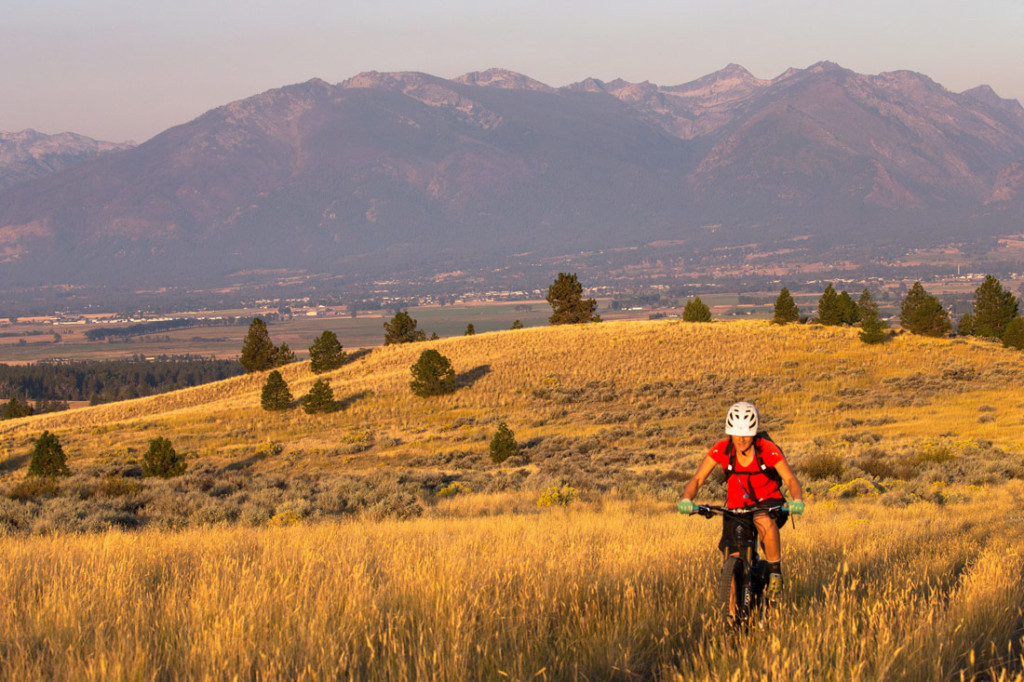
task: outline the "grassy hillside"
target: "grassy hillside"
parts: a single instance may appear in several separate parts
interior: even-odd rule
[[[8,596],[0,615],[0,679],[711,679],[1022,679],[1021,544],[1023,355],[983,342],[898,336],[879,348],[859,343],[855,330],[742,323],[650,322],[520,330],[374,350],[328,375],[344,408],[332,415],[270,414],[259,409],[260,374],[151,398],[0,423],[5,458],[0,489],[0,593]],[[755,400],[810,492],[807,514],[783,532],[788,598],[769,631],[726,633],[716,621],[717,522],[679,516],[671,503],[711,442],[720,437],[725,407],[737,399]],[[29,490],[24,482],[31,442],[45,428],[60,434],[74,473],[51,490]],[[409,366],[430,346],[451,357],[462,382],[455,395],[423,401],[409,392]],[[186,475],[166,481],[137,478],[137,460],[151,437],[166,436],[189,455]],[[498,422],[507,421],[524,447],[522,455],[498,467],[486,455]],[[566,508],[538,508],[541,491],[564,483],[580,497]],[[298,397],[315,381],[304,363],[282,371]],[[710,483],[703,498],[720,497],[719,484]]]
[[[456,480],[475,492],[534,492],[555,484],[568,484],[585,493],[647,494],[670,500],[721,430],[725,407],[739,399],[756,401],[767,427],[799,468],[812,494],[881,492],[897,503],[941,493],[941,485],[986,485],[1024,476],[1020,381],[1024,373],[1024,355],[984,341],[931,339],[904,334],[879,347],[859,343],[856,330],[810,326],[779,327],[760,322],[696,324],[658,321],[505,331],[372,350],[327,375],[342,409],[333,414],[310,416],[296,406],[284,413],[267,413],[258,405],[265,372],[149,398],[0,423],[4,484],[10,492],[26,471],[33,439],[46,428],[59,434],[75,477],[62,483],[56,498],[38,497],[28,509],[8,511],[8,527],[26,527],[64,499],[62,511],[51,510],[53,527],[82,527],[82,516],[96,516],[77,502],[89,502],[111,512],[88,527],[138,525],[123,515],[157,519],[166,495],[185,495],[187,512],[169,525],[222,520],[265,521],[289,503],[305,516],[352,512],[381,503],[381,515],[416,515]],[[462,387],[451,396],[421,400],[409,391],[410,367],[428,346],[452,358]],[[179,452],[188,453],[189,473],[177,482],[137,481],[131,474],[151,438],[168,437]],[[487,457],[489,441],[501,421],[507,422],[523,447],[523,455],[498,468]],[[297,399],[316,379],[304,362],[281,370]]]

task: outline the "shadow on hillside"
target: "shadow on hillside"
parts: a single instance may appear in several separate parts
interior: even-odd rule
[[[352,363],[370,354],[373,349],[367,348],[363,348],[351,352],[347,352],[342,366]]]
[[[368,398],[373,392],[369,390],[364,390],[335,402],[335,408],[338,410],[344,410],[359,401]]]
[[[15,457],[11,457],[0,463],[0,472],[6,473],[15,471],[19,469],[29,461],[31,457],[30,453]]]
[[[475,382],[482,378],[491,372],[491,365],[481,365],[462,373],[456,374],[456,386],[459,388],[464,388],[472,386]]]
[[[230,463],[223,467],[222,471],[227,472],[241,470],[249,467],[268,456],[268,452],[258,452],[250,457]]]

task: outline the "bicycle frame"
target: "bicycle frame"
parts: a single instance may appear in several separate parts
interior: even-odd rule
[[[755,513],[769,513],[776,509],[787,509],[785,504],[776,507],[752,509],[732,509],[710,505],[697,505],[695,513],[707,518],[717,515],[733,518],[738,521],[734,529],[734,537],[726,539],[727,544],[723,551],[723,570],[720,582],[720,598],[722,602],[723,617],[727,625],[746,625],[750,618],[761,605],[761,599],[767,578],[764,563],[758,556],[757,547],[759,537],[754,520]],[[766,609],[761,609],[762,626],[766,617]]]

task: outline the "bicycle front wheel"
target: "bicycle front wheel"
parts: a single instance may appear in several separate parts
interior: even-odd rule
[[[745,617],[743,600],[744,562],[738,557],[728,557],[723,566],[719,588],[719,596],[720,606],[723,622],[728,626],[741,622]]]

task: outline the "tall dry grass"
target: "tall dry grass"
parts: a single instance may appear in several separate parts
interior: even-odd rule
[[[0,677],[13,680],[318,679],[831,679],[955,679],[989,674],[998,679],[1019,679],[1022,662],[1020,570],[1024,542],[1020,537],[1021,485],[1015,483],[993,491],[978,491],[953,514],[926,502],[893,511],[864,502],[812,506],[796,528],[783,531],[789,594],[770,631],[727,633],[715,623],[714,591],[720,559],[714,549],[718,522],[681,517],[660,506],[638,503],[468,519],[421,519],[405,523],[332,523],[276,529],[215,529],[187,532],[0,538]]]

